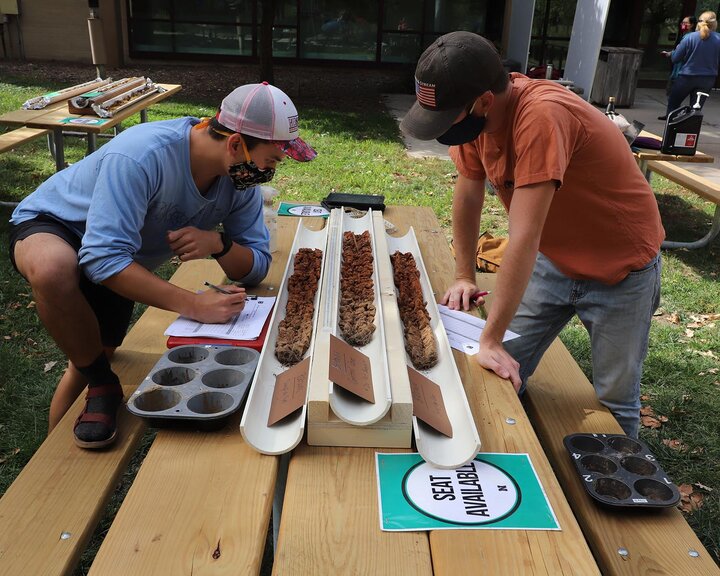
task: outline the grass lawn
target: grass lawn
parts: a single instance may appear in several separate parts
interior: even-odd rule
[[[654,319],[642,390],[646,426],[641,434],[677,485],[686,485],[695,493],[685,506],[686,517],[716,561],[720,563],[720,305],[719,260],[720,241],[702,250],[664,252],[661,308]],[[284,162],[272,183],[280,192],[280,199],[291,201],[318,201],[331,191],[382,193],[387,203],[432,206],[449,238],[451,194],[455,171],[449,161],[411,159],[406,156],[395,122],[377,105],[363,111],[341,113],[318,107],[300,107],[302,136],[320,152],[316,161],[308,164]],[[13,272],[5,255],[0,258],[0,494],[4,493],[46,436],[49,400],[66,361],[38,321],[27,285]],[[55,170],[42,139],[0,156],[0,201],[11,202],[23,198]],[[659,177],[653,183],[669,237],[676,240],[696,239],[705,233],[714,207]],[[151,432],[120,485],[108,511],[76,573],[85,574],[94,554],[152,439]],[[38,80],[4,79],[0,84],[0,114],[19,107],[25,99],[53,88]],[[149,115],[152,121],[187,115],[212,115],[216,103],[177,99],[154,106]],[[586,331],[575,321],[560,336],[585,372],[590,376],[589,343]],[[498,201],[491,197],[486,203],[482,227],[495,235],[506,235],[507,220]],[[75,163],[84,155],[85,141],[69,139],[66,149],[66,161]],[[4,252],[7,248],[7,222],[12,208],[0,206],[0,243]],[[160,272],[166,277],[173,272],[172,262]]]

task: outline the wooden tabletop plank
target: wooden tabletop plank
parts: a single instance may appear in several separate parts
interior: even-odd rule
[[[57,108],[45,109],[46,113],[26,118],[24,124],[29,127],[55,129],[60,128],[76,131],[99,133],[112,128],[134,114],[148,108],[154,104],[168,98],[181,90],[181,85],[171,84],[159,84],[167,91],[154,93],[149,96],[138,101],[133,105],[121,111],[101,124],[96,125],[74,124],[65,124],[60,121],[69,118],[82,118],[98,120],[97,116],[92,114],[84,115],[72,114],[68,112],[67,101],[63,101],[63,106]],[[0,117],[1,123],[4,117]]]
[[[384,532],[380,530],[375,464],[375,449],[312,447],[302,443],[294,452],[290,462],[279,537],[272,574],[281,575],[293,575],[334,576],[339,574],[417,576],[432,575],[432,567],[427,535],[421,532]],[[383,452],[398,451],[384,448]]]
[[[636,159],[643,161],[653,160],[658,161],[680,162],[693,163],[714,163],[714,157],[698,151],[693,155],[689,156],[685,155],[679,155],[663,153],[659,150],[644,149],[634,152]],[[653,138],[662,141],[662,137],[644,130],[640,132],[639,136]]]
[[[67,100],[55,102],[42,109],[36,110],[26,110],[22,108],[8,112],[0,116],[0,124],[15,125],[24,125],[28,122],[36,119],[42,116],[56,111],[60,109],[67,110]]]
[[[493,574],[598,574],[598,569],[583,535],[513,387],[510,383],[479,367],[471,357],[459,351],[453,351],[482,442],[481,452],[528,453],[561,527],[560,531],[481,530],[433,531],[430,536],[435,575],[453,575],[467,573],[482,565],[484,571]],[[454,262],[447,242],[434,215],[429,209],[409,208],[408,222],[412,222],[436,297],[440,299],[454,277]]]
[[[379,525],[374,457],[375,449],[309,447],[303,444],[296,450],[290,462],[278,547],[274,568],[274,574],[425,574],[429,573],[453,575],[471,573],[481,569],[486,573],[561,574],[598,574],[597,567],[516,395],[509,384],[478,368],[469,368],[465,354],[455,352],[456,358],[483,444],[482,451],[528,452],[560,523],[563,531],[441,530],[430,532],[431,566],[427,538],[422,532],[381,532]],[[401,235],[414,226],[428,274],[438,299],[454,275],[453,262],[445,236],[431,208],[388,207],[384,217],[397,226]],[[505,421],[509,415],[518,422],[510,427]]]
[[[268,528],[277,469],[277,459],[256,452],[243,442],[239,429],[239,411],[223,430],[211,433],[183,432],[167,429],[159,432],[93,563],[90,574],[105,576],[135,574],[257,574],[260,568]],[[294,218],[278,218],[278,252],[273,255],[273,263],[266,279],[253,293],[277,295],[298,220]],[[178,272],[181,285],[198,290],[205,280],[215,283],[223,283],[223,272],[214,260],[202,260],[182,264]],[[323,227],[322,219],[306,219],[309,227]],[[164,347],[165,338],[157,342]]]

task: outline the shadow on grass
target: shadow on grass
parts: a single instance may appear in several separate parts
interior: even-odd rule
[[[656,194],[661,216],[667,240],[688,242],[699,240],[707,234],[711,227],[712,217],[683,198],[673,194]],[[692,268],[706,280],[717,281],[719,276],[710,276],[711,271],[717,274],[720,262],[718,255],[720,251],[720,236],[718,236],[706,247],[692,250],[682,249],[675,249],[667,251],[686,265]]]

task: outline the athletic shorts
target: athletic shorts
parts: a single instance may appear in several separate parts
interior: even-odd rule
[[[116,347],[121,344],[129,326],[134,306],[134,302],[114,292],[105,286],[93,283],[81,271],[79,287],[97,317],[101,333],[102,345],[109,347]],[[40,215],[35,218],[10,227],[9,238],[9,256],[14,269],[18,271],[14,257],[15,243],[37,233],[47,233],[56,235],[70,245],[77,253],[81,246],[81,237],[64,223],[46,215]]]

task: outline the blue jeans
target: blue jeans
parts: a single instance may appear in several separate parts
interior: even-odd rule
[[[520,393],[524,392],[528,378],[532,375],[546,350],[575,313],[590,333],[593,375],[592,380],[599,401],[610,410],[628,436],[637,437],[639,424],[640,394],[640,382],[643,362],[647,354],[650,327],[653,314],[659,305],[661,262],[659,254],[641,269],[630,272],[624,280],[611,286],[590,280],[573,280],[563,274],[543,254],[538,254],[533,273],[518,310],[509,328],[522,336],[505,344],[506,350],[519,362],[522,385]]]
[[[683,105],[684,99],[690,96],[689,106],[692,106],[697,100],[697,92],[703,92],[710,94],[715,82],[715,76],[697,76],[679,75],[673,82],[668,99],[666,115]],[[701,98],[701,107],[705,101]]]

